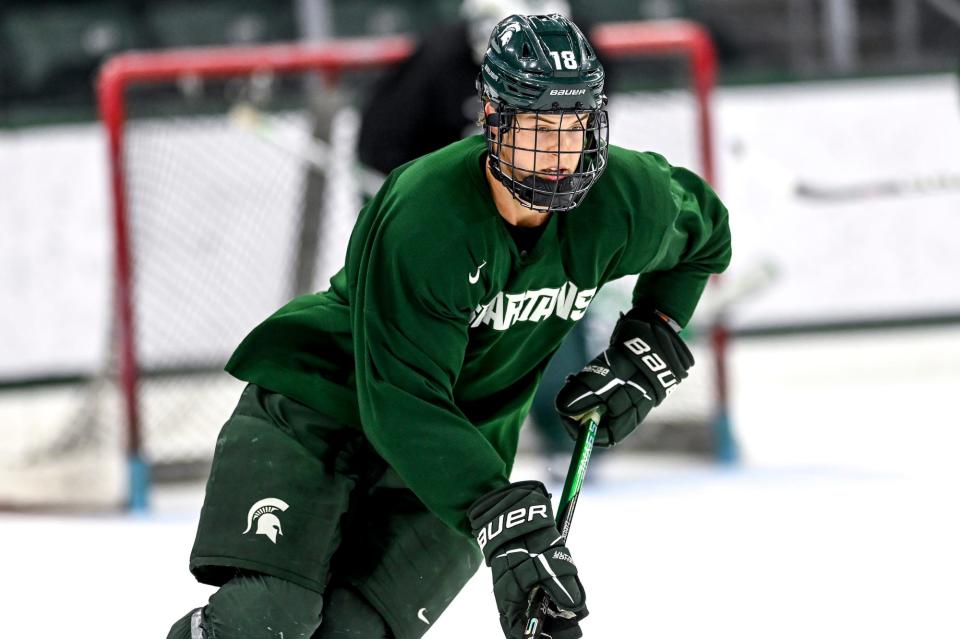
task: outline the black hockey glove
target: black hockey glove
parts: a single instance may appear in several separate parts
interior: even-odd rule
[[[678,334],[679,328],[670,318],[660,313],[633,309],[617,321],[608,349],[591,361],[577,374],[568,376],[556,399],[556,406],[570,435],[575,439],[581,426],[576,417],[601,404],[605,409],[598,429],[595,446],[611,446],[628,436],[654,407],[659,405],[688,374],[688,370],[694,363],[693,356]]]
[[[578,623],[587,614],[584,591],[568,549],[563,545],[554,517],[549,497],[543,484],[535,481],[523,481],[490,493],[476,501],[468,512],[470,524],[492,573],[495,597],[503,631],[506,639],[518,639],[523,636],[528,601],[535,587],[540,586],[550,596],[551,609],[544,621],[542,634],[557,639],[576,639],[582,636]]]

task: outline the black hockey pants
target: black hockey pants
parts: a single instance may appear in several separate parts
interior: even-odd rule
[[[382,618],[362,596],[349,586],[331,588],[324,598],[315,592],[276,577],[251,573],[243,573],[232,579],[212,595],[207,606],[190,612],[173,625],[167,639],[389,639],[393,637]]]

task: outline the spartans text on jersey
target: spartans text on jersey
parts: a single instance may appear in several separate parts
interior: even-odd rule
[[[571,281],[557,288],[542,288],[516,293],[499,292],[489,303],[478,305],[471,319],[470,327],[475,328],[485,324],[500,332],[506,330],[517,322],[539,322],[551,316],[577,321],[582,318],[597,290],[593,288],[580,290]]]

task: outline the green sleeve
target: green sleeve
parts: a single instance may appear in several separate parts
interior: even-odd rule
[[[491,445],[455,404],[453,390],[464,359],[471,310],[464,296],[465,279],[452,274],[470,271],[449,267],[456,257],[443,249],[457,242],[439,242],[429,228],[397,220],[382,212],[362,231],[364,248],[356,253],[351,319],[354,337],[357,387],[362,426],[370,442],[428,508],[449,525],[469,535],[466,510],[479,496],[508,484],[507,466]]]
[[[663,170],[669,174],[668,197],[661,198],[660,206],[670,212],[662,228],[663,234],[653,265],[639,276],[633,294],[633,306],[656,309],[668,314],[683,327],[688,323],[711,275],[724,271],[730,262],[732,252],[728,213],[718,196],[705,181],[687,169],[671,167],[663,162]]]

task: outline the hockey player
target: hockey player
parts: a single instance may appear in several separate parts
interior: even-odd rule
[[[493,573],[493,592],[505,637],[521,637],[528,595],[541,586],[553,602],[543,633],[554,639],[581,637],[579,622],[587,613],[585,593],[569,550],[561,544],[548,494],[540,482],[509,482],[521,426],[540,376],[553,352],[604,282],[638,273],[633,307],[619,320],[608,348],[566,383],[556,401],[574,434],[580,413],[599,405],[604,413],[597,442],[609,445],[622,439],[685,378],[693,360],[676,331],[689,320],[710,274],[723,270],[731,257],[727,212],[709,186],[690,172],[670,166],[661,156],[608,146],[603,70],[579,28],[561,16],[514,16],[495,26],[479,77],[484,132],[397,168],[360,214],[348,247],[345,265],[324,292],[295,299],[250,332],[226,367],[248,385],[219,437],[189,568],[199,581],[220,587],[207,604],[176,621],[168,637],[175,639],[327,638],[344,637],[415,639],[425,634],[483,560]]]
[[[375,84],[366,98],[358,132],[357,153],[361,162],[385,175],[402,164],[468,136],[476,134],[478,96],[475,84],[478,66],[483,61],[492,28],[503,18],[513,13],[569,15],[570,7],[566,0],[463,0],[460,7],[460,19],[426,35],[408,59],[394,67]],[[552,474],[564,472],[571,447],[554,407],[554,398],[569,371],[588,359],[588,315],[583,321],[577,322],[558,348],[541,378],[541,382],[530,407],[531,424],[541,445],[540,452],[550,457]]]

